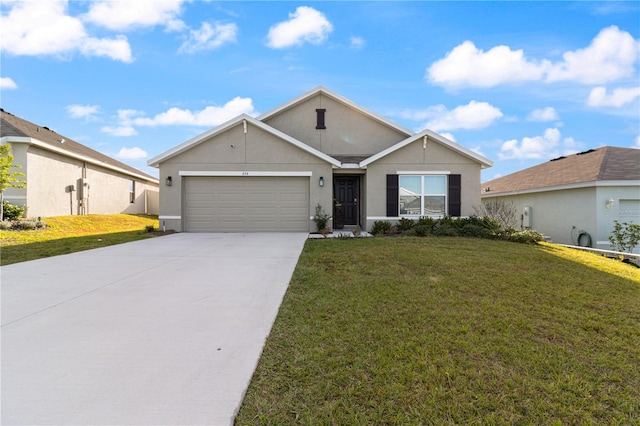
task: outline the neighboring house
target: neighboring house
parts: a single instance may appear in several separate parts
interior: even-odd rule
[[[492,166],[491,161],[429,130],[414,133],[378,115],[323,87],[318,87],[256,118],[243,114],[148,161],[149,165],[160,168],[160,222],[168,229],[190,232],[315,231],[313,219],[317,205],[334,217],[332,227],[370,229],[375,220],[397,221],[400,217],[439,216],[465,216],[473,214],[473,206],[480,204],[480,169]]]
[[[132,214],[158,214],[158,179],[113,159],[42,126],[37,125],[0,109],[0,144],[10,144],[15,164],[21,165],[27,184],[23,189],[8,188],[3,195],[6,202],[27,207],[27,217],[46,217],[62,215],[107,214],[127,213]]]
[[[536,230],[548,236],[556,243],[586,246],[603,249],[612,249],[608,239],[612,232],[615,220],[640,224],[640,150],[607,146],[551,160],[547,162],[482,184],[482,200],[511,200],[517,209],[519,221],[517,226]]]

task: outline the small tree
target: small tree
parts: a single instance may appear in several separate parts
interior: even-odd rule
[[[517,223],[517,210],[513,202],[501,199],[495,199],[493,200],[485,201],[479,206],[475,206],[473,207],[476,214],[481,218],[488,217],[497,221],[505,227],[514,227]]]
[[[625,222],[621,223],[614,219],[614,227],[611,235],[608,237],[609,241],[614,248],[619,251],[631,253],[640,241],[640,225],[633,223],[629,223]]]
[[[0,205],[4,205],[4,191],[8,188],[23,188],[26,186],[26,182],[20,178],[26,175],[25,174],[11,169],[19,169],[23,167],[18,164],[13,164],[13,154],[11,154],[11,147],[8,143],[4,145],[0,145]],[[4,220],[2,211],[0,209],[0,221]]]

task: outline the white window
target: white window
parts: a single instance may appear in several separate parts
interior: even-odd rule
[[[446,214],[447,179],[445,175],[401,175],[399,178],[399,214],[402,216],[441,216]]]
[[[136,199],[135,190],[135,180],[131,180],[130,182],[129,189],[129,193],[130,203],[135,203],[135,197]]]

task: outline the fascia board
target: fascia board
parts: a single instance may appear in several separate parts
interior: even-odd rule
[[[563,190],[579,189],[583,188],[600,187],[640,187],[640,180],[618,180],[614,181],[593,181],[568,184],[545,187],[532,188],[517,190],[498,192],[482,192],[481,198],[487,198],[499,196],[506,196],[526,194],[540,193]]]
[[[149,160],[147,165],[155,167],[159,167],[159,163],[168,159],[185,151],[209,138],[213,137],[239,124],[243,120],[279,138],[284,140],[313,155],[331,164],[339,167],[341,163],[337,160],[270,126],[246,114],[241,114],[235,118],[215,128],[201,134]]]
[[[136,177],[147,182],[159,184],[158,179],[152,179],[143,175],[131,172],[120,167],[99,161],[92,158],[81,155],[62,149],[56,148],[51,145],[36,139],[29,137],[17,137],[7,136],[0,139],[0,144],[13,143],[25,143],[33,145],[45,150],[53,152],[67,157],[72,158],[118,172],[129,176]]]
[[[493,161],[464,147],[461,145],[451,141],[432,131],[427,129],[426,129],[418,133],[364,160],[359,164],[362,168],[410,144],[426,136],[456,151],[481,164],[482,169],[488,168],[493,166]]]
[[[353,109],[360,112],[381,123],[387,126],[403,133],[409,136],[414,134],[414,132],[378,114],[357,104],[350,100],[322,86],[319,86],[257,117],[257,120],[262,121],[266,120],[275,115],[299,103],[320,93],[332,98],[337,101],[344,104]]]

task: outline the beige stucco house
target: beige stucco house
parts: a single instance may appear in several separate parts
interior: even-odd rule
[[[482,184],[482,200],[507,200],[513,202],[522,228],[534,229],[550,237],[554,243],[584,246],[607,250],[612,249],[608,239],[613,229],[615,221],[640,224],[640,150],[636,149],[607,146],[561,157]],[[640,246],[634,251],[640,254]]]
[[[473,215],[473,206],[480,203],[480,169],[492,166],[492,161],[428,130],[415,133],[323,87],[318,87],[256,118],[241,115],[151,159],[148,164],[160,169],[160,223],[168,229],[191,232],[300,231],[315,231],[313,218],[317,204],[333,218],[332,227],[369,229],[376,220],[396,221],[403,217]]]
[[[159,203],[158,180],[153,177],[70,139],[42,126],[30,122],[0,109],[0,144],[10,144],[15,164],[21,165],[27,184],[23,189],[10,188],[5,191],[4,198],[8,203],[27,207],[26,216],[31,217],[46,217],[64,215],[101,214],[158,214]]]

